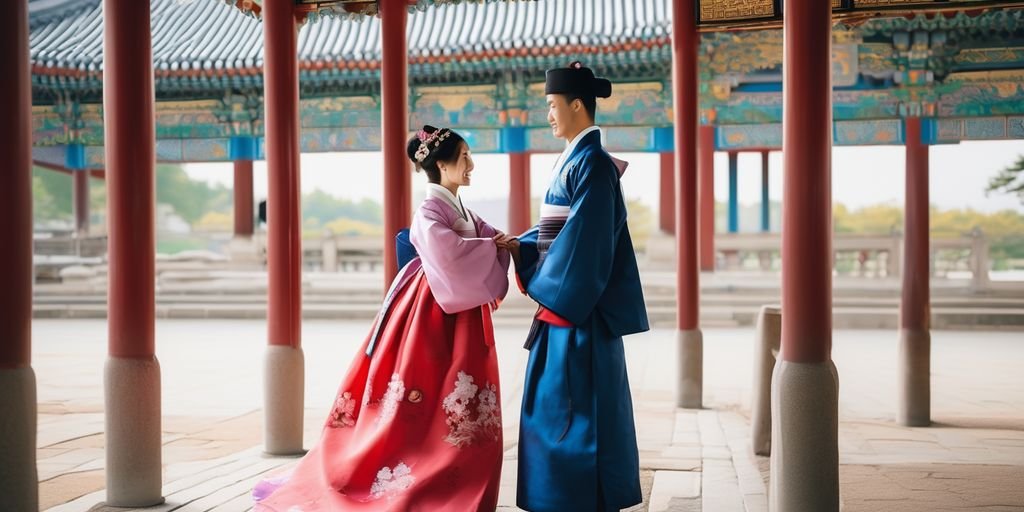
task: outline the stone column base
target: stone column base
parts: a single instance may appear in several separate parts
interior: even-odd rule
[[[702,332],[698,329],[677,331],[678,361],[678,377],[676,399],[677,407],[692,409],[702,409],[703,356],[703,347]]]
[[[781,340],[781,308],[777,306],[763,306],[757,319],[753,375],[753,384],[751,410],[752,447],[755,454],[768,456],[771,452],[771,405],[772,373],[775,366]]]
[[[930,331],[926,329],[904,329],[900,329],[899,352],[900,387],[899,408],[897,419],[900,424],[906,426],[927,426],[931,424],[930,411]]]
[[[36,460],[37,408],[36,381],[34,371],[30,366],[21,368],[0,369],[0,445],[0,495],[3,504],[0,508],[30,511],[39,510],[38,493],[38,476]]]
[[[231,262],[232,266],[239,267],[251,267],[255,268],[261,266],[262,262],[262,256],[260,253],[260,247],[256,240],[255,236],[249,237],[234,236],[227,245],[227,255]]]
[[[147,507],[163,503],[162,488],[161,387],[160,367],[156,358],[145,359],[119,358],[109,357],[106,362],[104,372],[106,443],[106,505],[118,507]]]
[[[838,512],[840,499],[838,465],[838,377],[834,364],[830,361],[819,363],[795,363],[779,359],[773,371],[771,412],[772,416],[772,428],[769,501],[771,512]]]
[[[293,456],[303,454],[304,371],[304,355],[301,348],[277,345],[269,345],[265,354],[264,397],[265,452],[269,455],[282,456]]]

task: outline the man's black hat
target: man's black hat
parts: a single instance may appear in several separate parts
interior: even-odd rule
[[[574,61],[568,67],[551,69],[546,72],[545,94],[568,94],[589,97],[606,98],[611,95],[612,88],[609,80],[596,77],[591,69],[585,67],[578,61]]]

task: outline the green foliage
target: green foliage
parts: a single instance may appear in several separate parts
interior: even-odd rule
[[[40,221],[52,220],[65,218],[69,215],[60,211],[57,202],[47,188],[43,179],[39,176],[34,175],[32,183],[33,199],[33,215],[35,220]]]
[[[33,208],[34,218],[38,221],[61,220],[70,220],[72,215],[72,179],[70,175],[33,166]]]
[[[628,199],[626,203],[628,215],[627,218],[627,224],[635,248],[639,250],[643,250],[652,231],[657,228],[652,210],[649,206],[642,202],[637,198],[632,199]]]
[[[211,186],[205,182],[191,180],[181,166],[160,164],[156,168],[156,190],[157,202],[171,205],[177,214],[190,224],[195,223],[207,213],[213,211],[230,211],[232,203],[232,191],[222,185]]]
[[[933,237],[954,237],[966,235],[977,227],[990,240],[990,257],[999,265],[1006,259],[1024,259],[1024,214],[1011,210],[1004,210],[989,214],[982,213],[970,209],[940,211],[933,208],[931,214],[931,232]]]
[[[383,226],[379,224],[373,224],[347,218],[339,218],[325,224],[324,228],[339,236],[374,235],[383,235]]]
[[[341,219],[349,219],[373,225],[383,225],[383,213],[381,204],[375,201],[364,199],[358,202],[335,197],[321,190],[317,189],[312,192],[303,196],[302,203],[302,215],[307,224],[310,219],[315,220],[315,226],[321,226],[321,219],[331,221]]]
[[[839,233],[880,234],[888,234],[902,229],[903,221],[903,208],[889,204],[883,204],[868,206],[851,212],[843,204],[835,204],[833,210],[834,232]]]
[[[999,171],[997,175],[991,178],[985,192],[999,192],[1009,194],[1016,194],[1023,204],[1024,202],[1024,155],[1020,155],[1015,163]]]
[[[209,239],[204,237],[184,236],[173,236],[165,234],[157,237],[156,248],[157,252],[163,254],[173,254],[185,251],[196,250],[205,250],[209,249]]]

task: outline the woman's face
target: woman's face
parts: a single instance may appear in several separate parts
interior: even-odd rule
[[[474,168],[474,165],[468,145],[464,142],[460,142],[454,160],[450,162],[438,162],[438,166],[441,172],[441,184],[445,186],[450,184],[460,186],[469,186],[471,183],[471,175]]]

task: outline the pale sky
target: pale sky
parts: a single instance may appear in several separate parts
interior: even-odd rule
[[[930,185],[931,203],[943,209],[966,208],[989,212],[1005,209],[1024,210],[1016,196],[1000,194],[985,196],[984,190],[989,178],[1024,154],[1024,141],[983,141],[930,147]],[[905,149],[901,146],[872,146],[868,147],[836,147],[833,151],[833,201],[854,208],[883,203],[902,206],[905,182]],[[381,199],[383,187],[380,154],[375,153],[334,153],[302,154],[300,167],[301,187],[304,193],[318,188],[336,196],[357,200],[364,198]],[[508,156],[501,154],[476,154],[472,186],[460,192],[469,207],[473,202],[507,197],[508,177]],[[623,180],[624,189],[628,198],[638,198],[658,211],[659,161],[657,153],[623,153],[617,155],[631,164]],[[740,203],[759,204],[761,191],[760,154],[741,154],[738,161],[738,191]],[[186,171],[191,177],[231,186],[233,163],[185,164]],[[557,154],[537,154],[532,156],[531,187],[533,196],[543,196]],[[725,152],[715,154],[716,173],[715,186],[716,200],[723,202],[728,198],[728,158]],[[782,154],[775,152],[770,157],[770,199],[780,201],[782,189]],[[257,201],[267,196],[266,161],[256,161],[254,165],[254,192]],[[421,197],[426,181],[424,174],[413,174],[413,197]]]

